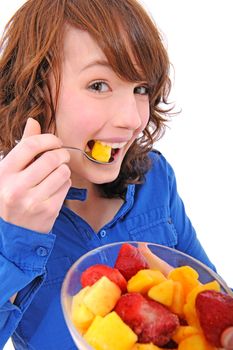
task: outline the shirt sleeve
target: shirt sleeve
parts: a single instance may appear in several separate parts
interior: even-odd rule
[[[208,257],[200,242],[197,237],[196,232],[192,224],[185,211],[184,204],[177,191],[177,187],[175,175],[173,169],[168,164],[169,172],[170,194],[170,202],[171,218],[177,232],[178,240],[176,248],[180,250],[202,262],[216,272],[216,269]]]
[[[15,330],[25,311],[30,304],[37,291],[43,282],[46,276],[46,264],[53,248],[55,240],[54,233],[44,234],[20,227],[9,223],[0,218],[0,347],[1,349]],[[15,293],[19,293],[13,305],[9,300]]]

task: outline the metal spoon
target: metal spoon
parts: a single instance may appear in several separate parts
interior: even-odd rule
[[[79,151],[89,160],[95,163],[103,165],[109,165],[113,163],[114,162],[114,158],[112,161],[111,159],[107,162],[105,162],[99,161],[95,159],[89,154],[83,150],[79,148],[70,146],[62,146],[62,148],[64,148],[68,150],[75,150]]]

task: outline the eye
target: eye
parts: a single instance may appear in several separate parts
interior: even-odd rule
[[[142,86],[138,86],[134,88],[134,92],[135,94],[144,95],[148,95],[149,93],[149,87],[145,85],[140,85]]]
[[[89,85],[88,89],[98,93],[108,92],[110,89],[107,83],[102,81],[98,81],[94,82],[90,85]]]

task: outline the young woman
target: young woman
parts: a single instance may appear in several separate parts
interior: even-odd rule
[[[15,349],[76,349],[65,324],[60,304],[60,288],[65,275],[71,264],[87,251],[110,242],[133,240],[153,242],[176,248],[200,260],[214,269],[198,240],[177,191],[174,172],[163,156],[157,151],[152,151],[155,141],[163,134],[165,123],[169,118],[168,94],[170,90],[169,61],[156,26],[136,0],[29,0],[18,11],[7,26],[1,46],[0,73],[0,146],[2,158],[0,167],[0,347],[12,336]],[[96,141],[111,148],[111,163],[102,165],[90,161],[78,150],[65,149],[65,145],[90,152]]]

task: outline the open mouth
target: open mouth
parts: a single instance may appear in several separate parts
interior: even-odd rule
[[[119,148],[118,146],[117,148],[118,144],[115,144],[105,143],[98,140],[89,140],[87,144],[86,151],[91,157],[98,161],[109,163],[113,161],[120,150],[125,144],[126,143],[119,144]]]

